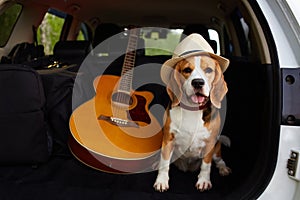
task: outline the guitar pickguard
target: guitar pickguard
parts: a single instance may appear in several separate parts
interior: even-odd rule
[[[147,124],[149,124],[151,123],[151,119],[149,115],[145,109],[145,108],[147,101],[144,96],[139,95],[135,95],[135,96],[137,99],[137,105],[133,108],[131,110],[127,111],[128,117],[128,119],[131,119],[133,121],[138,121],[143,122]]]

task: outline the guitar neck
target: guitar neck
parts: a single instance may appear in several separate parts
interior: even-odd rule
[[[133,71],[135,63],[136,51],[137,46],[138,42],[138,37],[139,37],[138,33],[139,33],[138,29],[131,29],[130,31],[128,43],[125,56],[121,74],[121,78],[119,86],[119,91],[130,93],[132,87]]]

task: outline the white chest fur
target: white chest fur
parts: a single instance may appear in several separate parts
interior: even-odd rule
[[[205,147],[205,141],[210,135],[210,133],[204,125],[204,121],[202,119],[203,114],[202,110],[196,111],[190,111],[182,108],[178,106],[171,109],[170,114],[171,119],[170,130],[174,135],[175,139],[175,149],[174,149],[176,157],[184,156],[185,157],[200,157],[203,147]]]

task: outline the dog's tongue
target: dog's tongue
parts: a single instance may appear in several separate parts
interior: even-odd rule
[[[197,95],[192,95],[192,97],[191,98],[194,103],[199,103],[197,104],[202,103],[203,103],[205,99],[205,97]]]

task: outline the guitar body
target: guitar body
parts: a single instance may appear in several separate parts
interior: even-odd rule
[[[69,141],[69,146],[74,156],[87,165],[103,171],[115,173],[134,173],[152,170],[152,166],[157,160],[156,156],[160,150],[162,142],[162,133],[160,124],[153,115],[149,112],[148,107],[153,98],[152,92],[145,92],[131,91],[130,94],[121,92],[116,90],[116,86],[119,85],[120,77],[109,75],[104,75],[96,78],[94,82],[94,86],[96,91],[96,96],[78,107],[72,114],[70,120],[70,128],[72,135]]]

